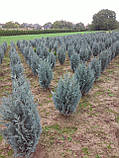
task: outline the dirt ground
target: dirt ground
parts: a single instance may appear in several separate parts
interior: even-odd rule
[[[21,53],[19,52],[25,71],[26,78],[30,81],[31,89],[33,95],[35,100],[38,104],[38,108],[39,112],[41,118],[42,132],[39,142],[36,149],[36,152],[32,154],[32,158],[119,158],[119,56],[115,58],[101,76],[95,83],[89,94],[81,98],[79,104],[75,113],[68,117],[63,117],[55,108],[52,99],[52,95],[51,93],[57,85],[58,80],[62,74],[64,74],[66,71],[71,72],[70,65],[68,57],[66,59],[65,63],[61,66],[58,61],[54,70],[54,78],[51,83],[49,91],[44,90],[39,86],[38,77],[33,75],[31,70],[26,63]],[[11,93],[12,88],[11,79],[11,72],[9,63],[8,52],[5,57],[1,66],[0,73],[0,103],[2,97],[7,95]],[[0,135],[0,158],[13,158],[13,152],[9,145],[5,143]]]

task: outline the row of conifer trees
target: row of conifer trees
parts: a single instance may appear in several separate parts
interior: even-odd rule
[[[49,37],[46,41],[44,48],[43,43],[44,39],[39,42],[37,39],[38,44],[38,48],[36,43],[32,41],[18,41],[17,44],[18,47],[24,56],[28,65],[31,68],[34,75],[38,75],[40,85],[44,88],[48,88],[52,79],[52,72],[55,65],[57,59],[59,60],[60,64],[64,63],[67,51],[71,65],[71,69],[74,71],[73,75],[67,73],[58,81],[58,85],[56,89],[52,93],[54,105],[58,109],[60,113],[67,116],[71,114],[75,111],[82,96],[87,94],[92,87],[95,81],[99,78],[101,74],[112,60],[119,54],[119,44],[118,35],[115,40],[111,37],[105,45],[105,49],[101,46],[102,50],[97,53],[94,53],[94,49],[92,52],[93,44],[86,46],[84,53],[84,58],[87,60],[81,60],[83,55],[82,51],[77,49],[79,46],[75,44],[75,48],[71,51],[71,35],[70,37],[54,39],[49,40]],[[3,136],[11,146],[13,149],[16,157],[22,156],[23,157],[30,157],[31,154],[35,149],[40,137],[41,131],[41,127],[39,115],[37,109],[36,110],[37,105],[35,104],[33,96],[30,90],[29,82],[26,79],[24,75],[24,69],[19,56],[16,51],[16,47],[14,43],[11,43],[11,48],[9,54],[10,58],[10,62],[12,83],[12,94],[8,97],[3,98],[2,106],[0,108],[1,119],[1,123],[6,127],[1,131]],[[47,41],[55,41],[54,46],[49,44]],[[101,38],[101,39],[105,40],[105,36],[101,35],[102,39],[99,35],[95,39]],[[88,58],[85,58],[87,52],[90,54]],[[52,52],[52,53],[48,51],[48,46]],[[78,38],[77,35],[75,40]],[[93,39],[95,37],[92,35]],[[77,50],[79,51],[79,53],[76,51]],[[67,38],[69,39],[67,42]],[[92,58],[91,56],[95,56]]]

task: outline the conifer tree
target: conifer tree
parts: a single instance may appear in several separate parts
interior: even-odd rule
[[[69,74],[65,74],[63,78],[59,78],[61,79],[59,80],[57,88],[55,92],[53,92],[53,99],[56,109],[59,110],[60,113],[64,115],[69,115],[76,111],[76,108],[81,97],[80,88],[76,81],[74,77],[70,77],[72,76]]]

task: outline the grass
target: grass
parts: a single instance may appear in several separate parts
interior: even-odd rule
[[[25,35],[11,36],[1,36],[0,39],[0,46],[5,40],[8,44],[9,45],[11,41],[15,42],[15,43],[19,40],[24,40],[22,39],[27,40],[32,40],[36,38],[46,37],[44,38],[49,37],[63,36],[68,35],[78,34],[81,33],[79,34],[90,33],[94,32],[96,31],[89,32],[91,31],[88,31],[84,32],[78,32],[64,33],[53,33],[45,34],[31,35]]]
[[[1,142],[3,138],[2,137],[0,134],[0,142]]]

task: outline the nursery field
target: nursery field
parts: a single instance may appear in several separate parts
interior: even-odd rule
[[[88,33],[92,33],[89,31],[85,31],[87,32],[77,32],[63,33],[52,33],[44,34],[40,34],[36,35],[38,34],[32,35],[24,35],[10,36],[1,36],[0,39],[0,46],[5,40],[9,45],[11,41],[12,41],[16,43],[18,40],[32,40],[36,38],[46,37],[50,37],[61,36],[70,35],[80,33],[81,34]],[[96,32],[94,31],[93,31],[91,32]]]
[[[34,97],[36,103],[38,103],[38,109],[41,119],[42,133],[38,144],[35,153],[33,153],[33,158],[119,158],[119,56],[113,59],[97,81],[94,83],[93,87],[88,94],[82,97],[77,107],[76,112],[69,116],[64,116],[59,113],[55,108],[52,98],[52,92],[57,85],[59,79],[64,73],[68,72],[73,73],[70,67],[70,63],[68,55],[66,53],[66,58],[64,64],[60,65],[59,60],[56,61],[56,65],[53,71],[54,73],[54,77],[52,81],[48,90],[41,88],[38,81],[38,77],[33,75],[33,73],[29,67],[26,63],[25,58],[17,47],[18,56],[19,55],[25,71],[24,73],[26,77],[30,83],[30,88]],[[0,104],[2,101],[2,97],[11,94],[12,90],[11,72],[10,65],[9,53],[10,47],[8,47],[7,52],[3,58],[3,62],[0,66]],[[9,145],[8,146],[3,139],[0,135],[0,158],[13,158],[13,151]],[[25,37],[29,38],[28,36]],[[15,36],[14,41],[16,37]]]

